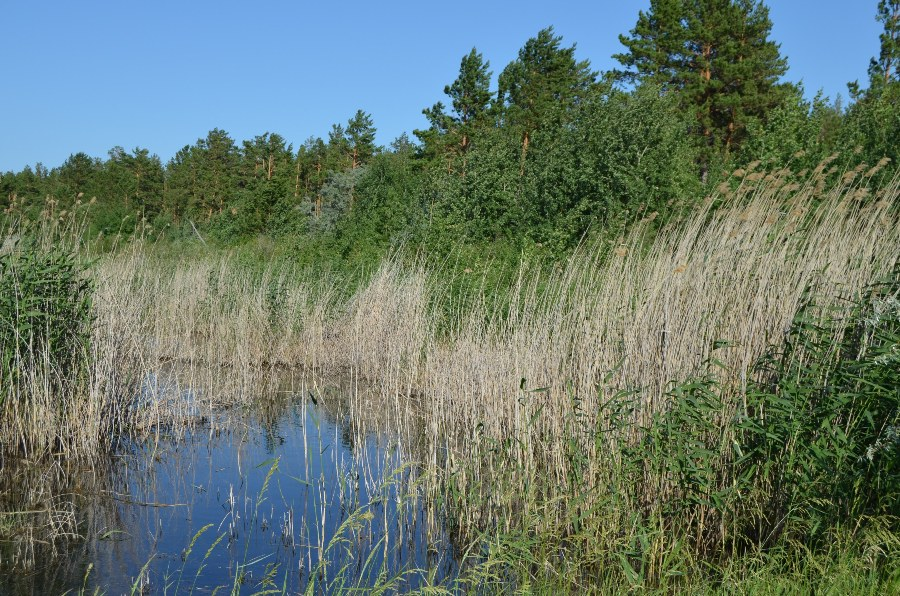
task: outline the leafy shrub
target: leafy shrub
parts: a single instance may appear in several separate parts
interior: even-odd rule
[[[736,475],[754,478],[756,509],[748,535],[764,545],[787,531],[792,539],[823,539],[825,530],[838,526],[859,526],[866,518],[894,514],[900,493],[900,267],[896,267],[890,279],[874,286],[845,319],[812,317],[813,304],[799,311],[782,349],[770,352],[758,366],[765,380],[747,393],[748,417],[740,423],[744,455],[738,461]]]
[[[0,394],[0,402],[11,394],[23,396],[21,383],[30,373],[45,372],[51,390],[57,390],[64,384],[73,380],[83,370],[90,336],[91,321],[92,287],[84,275],[84,268],[72,253],[63,248],[41,248],[37,243],[26,241],[0,255],[0,384],[3,390]]]

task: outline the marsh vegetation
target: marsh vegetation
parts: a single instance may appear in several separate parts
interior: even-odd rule
[[[163,246],[140,241],[102,257],[46,225],[2,256],[14,300],[7,309],[2,407],[4,568],[26,570],[76,560],[46,586],[117,591],[131,581],[174,592],[173,577],[242,589],[328,590],[360,584],[391,589],[563,590],[712,588],[735,580],[770,588],[797,581],[873,589],[897,582],[898,341],[900,337],[900,239],[895,178],[872,200],[861,200],[864,180],[822,187],[816,174],[803,184],[746,174],[683,218],[651,234],[639,223],[617,244],[584,245],[566,261],[547,266],[525,261],[500,289],[483,270],[459,271],[421,257],[393,255],[371,272],[344,278],[285,264],[259,267],[234,254],[211,253],[180,259]],[[239,516],[256,531],[287,515],[277,507],[294,512],[306,554],[247,554],[254,535],[232,529]],[[238,501],[211,478],[196,482],[191,475],[234,459],[245,462]],[[107,541],[128,546],[131,570],[108,584],[99,555]],[[187,501],[194,507],[147,521],[145,509]],[[164,537],[147,543],[131,525],[135,520]],[[273,443],[286,435],[305,446],[285,452]],[[232,440],[238,455],[216,455],[218,441]],[[212,490],[220,519],[201,512]],[[196,559],[186,569],[167,559],[177,552]],[[206,566],[218,547],[232,562]],[[292,499],[311,492],[319,499],[301,506]],[[326,432],[306,416],[330,418]],[[405,540],[414,556],[398,555]]]
[[[763,2],[667,3],[652,0],[616,57],[624,68],[599,75],[549,28],[538,32],[499,75],[494,91],[489,62],[473,47],[441,101],[424,111],[429,127],[378,148],[372,117],[361,110],[329,134],[294,147],[270,131],[238,144],[218,128],[165,163],[145,149],[112,149],[107,160],[76,153],[58,168],[28,167],[0,179],[0,591],[91,593],[333,593],[347,591],[454,593],[762,592],[891,593],[900,591],[900,144],[900,4],[878,2],[881,52],[871,63],[867,88],[853,82],[848,107],[781,79],[786,70]]]

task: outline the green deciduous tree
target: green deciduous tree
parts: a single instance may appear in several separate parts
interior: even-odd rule
[[[522,177],[520,172],[519,159],[521,152],[520,138],[515,130],[508,128],[497,128],[481,136],[478,143],[468,153],[467,177],[452,176],[436,177],[430,181],[436,202],[431,209],[447,235],[457,241],[465,238],[478,241],[515,237],[524,237],[527,225],[525,218],[526,209],[521,192]]]
[[[529,233],[534,240],[547,243],[559,252],[571,248],[591,229],[607,236],[621,234],[627,226],[639,218],[648,217],[657,225],[677,210],[686,200],[699,192],[697,177],[691,172],[694,153],[690,140],[684,136],[684,119],[671,95],[659,94],[657,87],[646,85],[631,94],[611,88],[595,94],[578,109],[571,123],[554,142],[542,138],[543,131],[536,136],[534,159],[528,163],[524,193]]]
[[[840,101],[831,102],[819,92],[811,101],[804,100],[802,88],[797,87],[783,102],[769,113],[765,122],[757,120],[748,125],[748,138],[742,151],[742,165],[754,160],[761,160],[764,170],[775,170],[788,165],[796,172],[815,167],[819,162],[839,148],[839,138],[842,132],[844,114]]]
[[[360,258],[380,258],[390,247],[399,245],[418,231],[426,215],[421,203],[420,178],[416,167],[414,153],[407,140],[402,137],[392,144],[394,150],[377,155],[366,167],[366,173],[359,181],[355,191],[357,195],[357,207],[341,222],[336,231],[340,242],[340,250],[344,257],[356,260]]]

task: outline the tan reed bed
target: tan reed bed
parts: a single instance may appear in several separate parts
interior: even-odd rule
[[[95,338],[105,352],[130,361],[139,375],[162,370],[175,371],[181,382],[206,389],[220,405],[252,401],[258,384],[285,371],[322,372],[337,375],[363,374],[391,390],[411,393],[423,348],[434,336],[428,316],[427,279],[421,268],[407,270],[396,260],[387,261],[363,288],[348,300],[339,300],[336,281],[285,266],[266,266],[255,272],[227,255],[174,261],[137,245],[103,260],[95,267],[97,324]],[[378,302],[390,294],[389,302]]]
[[[209,414],[211,407],[250,403],[278,385],[281,371],[290,368],[318,368],[326,354],[323,344],[327,311],[334,300],[334,289],[325,281],[291,277],[289,270],[268,268],[255,276],[237,266],[229,257],[205,257],[173,262],[138,244],[96,265],[96,309],[98,313],[97,331],[109,354],[126,362],[131,392],[141,396],[135,414],[141,419],[137,425],[144,428],[175,418],[183,418],[191,411]]]
[[[392,408],[399,422],[414,404],[397,396],[415,393],[424,425],[426,465],[443,471],[460,495],[462,523],[511,529],[532,513],[551,524],[570,518],[564,501],[571,496],[573,474],[599,487],[627,480],[615,475],[622,456],[616,445],[633,445],[653,415],[666,409],[671,384],[715,371],[725,382],[723,422],[740,411],[749,370],[769,345],[778,345],[807,294],[823,307],[846,306],[870,283],[890,270],[900,257],[900,228],[897,211],[898,178],[874,197],[852,180],[826,189],[816,176],[804,185],[788,185],[776,178],[746,177],[736,189],[704,202],[680,225],[667,228],[652,238],[640,226],[610,251],[582,250],[549,276],[524,268],[510,293],[508,310],[488,298],[470,301],[478,306],[449,322],[450,336],[436,334],[435,317],[424,305],[446,300],[438,281],[421,282],[421,269],[397,270],[397,263],[386,263],[360,295],[352,334],[339,317],[337,343],[350,348],[352,366],[385,387],[384,403],[362,407]],[[626,425],[608,418],[602,404],[617,391],[634,391],[638,399]],[[654,492],[638,496],[644,505],[666,499],[665,479],[649,479],[643,484]],[[589,444],[598,434],[584,430],[612,430],[603,446]],[[589,458],[573,468],[572,441]],[[727,462],[728,437],[721,436],[722,461]],[[596,501],[577,505],[589,511]]]
[[[844,306],[900,259],[899,177],[872,197],[864,187],[867,174],[859,172],[828,188],[820,172],[802,185],[788,184],[778,176],[747,175],[700,205],[680,223],[653,235],[642,225],[609,249],[586,246],[551,273],[524,265],[507,295],[488,290],[468,298],[454,295],[441,271],[389,258],[349,300],[341,300],[337,281],[278,266],[254,272],[227,255],[171,260],[138,242],[94,264],[95,311],[88,382],[63,410],[36,377],[29,408],[8,399],[0,436],[15,441],[27,437],[36,458],[53,450],[60,436],[82,437],[69,443],[72,452],[95,452],[118,431],[152,428],[212,412],[218,406],[250,403],[276,384],[276,371],[292,370],[344,376],[377,388],[350,396],[358,420],[371,420],[373,411],[413,445],[406,447],[427,469],[431,495],[454,502],[460,527],[520,528],[529,522],[550,533],[569,533],[573,513],[604,522],[609,540],[626,540],[628,511],[660,505],[671,491],[664,478],[642,478],[640,491],[621,490],[635,501],[605,510],[600,495],[610,487],[635,480],[621,473],[624,449],[635,444],[648,420],[667,408],[672,384],[710,372],[713,357],[722,363],[713,368],[724,381],[722,421],[732,418],[743,405],[742,393],[754,362],[770,345],[779,343],[808,291],[821,306]],[[622,391],[636,400],[622,418],[611,416],[605,400]],[[576,481],[599,495],[572,502]],[[728,436],[712,439],[723,447],[722,461],[727,462]]]
[[[609,446],[634,444],[638,427],[666,408],[670,385],[709,372],[710,357],[720,361],[728,386],[726,420],[738,410],[750,367],[769,345],[778,344],[808,291],[823,305],[844,305],[897,261],[900,248],[896,206],[898,179],[873,197],[849,177],[827,189],[816,175],[801,186],[750,174],[699,206],[682,222],[653,236],[641,225],[609,251],[585,247],[550,274],[525,266],[503,299],[485,295],[464,301],[476,307],[456,311],[440,273],[390,258],[348,302],[338,301],[334,282],[270,268],[255,277],[244,273],[226,256],[171,264],[138,248],[102,262],[97,269],[99,328],[110,353],[137,363],[137,372],[174,366],[186,385],[205,388],[211,404],[250,400],[272,366],[364,378],[378,387],[381,397],[353,400],[360,412],[377,408],[405,434],[425,442],[417,448],[425,466],[451,473],[461,495],[474,490],[484,499],[463,515],[474,525],[488,518],[513,527],[522,509],[563,498],[572,487],[572,438],[591,458],[577,473],[595,483],[607,482],[620,454]],[[602,455],[592,452],[584,429],[615,430],[600,406],[617,391],[635,391],[638,398],[625,430],[614,432]],[[493,481],[503,476],[519,491],[492,491]],[[523,487],[540,485],[540,497],[528,504]],[[166,415],[149,408],[147,425]],[[163,410],[171,410],[173,402],[161,400]],[[504,440],[514,447],[496,450]]]

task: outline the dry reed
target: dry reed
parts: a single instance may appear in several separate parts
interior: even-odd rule
[[[172,263],[138,243],[95,264],[95,311],[89,380],[62,413],[37,377],[28,412],[7,400],[0,436],[28,439],[37,455],[50,453],[58,436],[82,437],[69,448],[87,454],[127,428],[145,429],[213,410],[215,406],[249,403],[285,368],[368,379],[379,391],[352,400],[358,419],[376,411],[406,437],[418,441],[414,451],[435,480],[434,491],[453,483],[457,492],[474,498],[458,500],[460,524],[511,528],[546,504],[565,502],[574,473],[598,485],[609,481],[620,453],[612,449],[572,466],[571,441],[590,451],[577,427],[614,431],[610,445],[634,443],[636,430],[667,408],[671,383],[705,374],[714,355],[728,373],[723,420],[739,411],[752,365],[770,344],[778,344],[802,302],[811,293],[822,307],[845,305],[900,259],[900,229],[896,207],[900,177],[878,192],[879,201],[862,202],[858,180],[824,190],[816,178],[798,187],[745,179],[727,198],[711,197],[679,224],[650,237],[640,225],[612,251],[584,247],[550,274],[523,266],[507,297],[491,299],[488,291],[459,303],[474,306],[462,311],[441,278],[421,264],[387,259],[350,301],[340,301],[336,282],[282,267],[252,272],[225,256]],[[638,397],[626,432],[605,417],[603,399],[616,391],[633,391]],[[495,478],[506,478],[507,490],[490,490]]]
[[[582,249],[550,275],[523,267],[506,300],[489,300],[486,295],[465,302],[476,306],[438,325],[445,286],[422,266],[388,259],[348,303],[338,301],[333,282],[270,269],[254,277],[239,272],[227,258],[203,259],[173,267],[137,249],[99,265],[97,345],[100,352],[138,362],[136,377],[167,363],[180,368],[180,377],[220,401],[251,399],[267,365],[365,377],[380,387],[381,399],[356,400],[359,408],[383,410],[403,432],[410,432],[409,415],[415,407],[427,444],[423,463],[459,472],[456,482],[486,485],[508,462],[485,453],[487,442],[515,439],[520,480],[546,478],[548,500],[562,494],[572,471],[566,451],[575,398],[583,427],[605,429],[600,391],[640,391],[630,428],[636,428],[667,407],[667,392],[672,383],[703,374],[713,354],[731,374],[728,417],[735,413],[752,364],[768,346],[779,342],[805,296],[812,293],[823,307],[845,304],[899,260],[900,235],[895,204],[900,180],[895,179],[875,203],[855,201],[860,187],[844,184],[819,195],[817,179],[786,193],[780,186],[746,180],[728,199],[710,198],[683,222],[651,237],[639,226],[613,251]],[[581,473],[600,480],[611,462],[594,460]],[[128,367],[109,363],[102,374],[113,377]],[[464,465],[474,460],[484,465],[476,470]],[[515,517],[505,503],[507,524]],[[713,352],[718,341],[729,347]]]
[[[562,268],[548,276],[523,269],[505,307],[475,299],[476,308],[451,321],[449,338],[417,334],[415,330],[434,329],[435,312],[408,308],[409,302],[426,303],[419,295],[439,286],[384,284],[398,275],[391,265],[384,267],[366,289],[370,303],[380,305],[376,320],[402,321],[407,330],[377,325],[357,327],[370,335],[353,339],[357,344],[381,346],[377,359],[356,361],[366,374],[379,379],[384,361],[403,362],[402,354],[422,354],[413,374],[430,454],[425,463],[447,471],[462,492],[477,490],[480,498],[471,500],[477,509],[462,512],[469,523],[514,527],[528,511],[521,495],[539,483],[542,504],[565,499],[573,473],[598,483],[608,482],[618,454],[614,450],[574,469],[569,442],[591,440],[574,432],[573,415],[579,428],[611,430],[611,421],[604,418],[602,399],[617,391],[636,391],[639,396],[629,426],[631,434],[668,406],[666,393],[673,383],[705,374],[713,355],[729,373],[723,421],[738,412],[751,367],[768,346],[779,343],[805,297],[812,295],[823,308],[848,305],[867,285],[892,269],[900,257],[900,227],[897,223],[898,178],[894,180],[878,203],[863,204],[855,199],[860,188],[846,184],[818,194],[815,179],[786,197],[770,184],[745,184],[728,200],[707,200],[683,223],[649,239],[639,227],[613,252],[581,250]],[[395,419],[402,420],[409,404],[396,399],[396,383],[380,408],[394,406]],[[491,488],[498,478],[513,475],[509,493]],[[619,440],[632,443],[637,437],[620,435]],[[644,495],[651,501],[663,495]],[[728,348],[713,350],[724,341]]]

